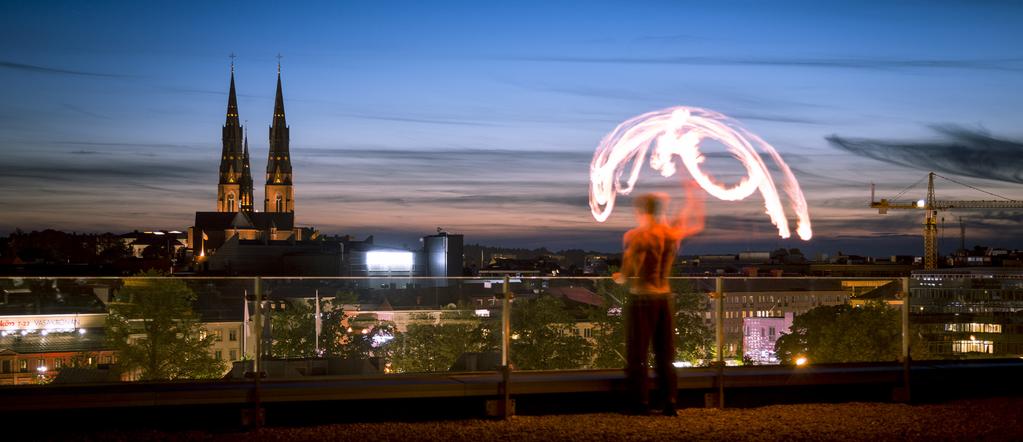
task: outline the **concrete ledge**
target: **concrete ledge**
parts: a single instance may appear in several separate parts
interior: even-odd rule
[[[29,411],[214,405],[242,407],[254,401],[255,389],[252,381],[181,381],[170,382],[24,386],[0,387],[0,412],[25,412]],[[296,380],[263,380],[259,388],[260,401],[265,404],[423,399],[465,398],[486,399],[498,396],[500,377],[496,372],[403,375],[318,377]],[[853,386],[893,388],[902,386],[902,365],[893,363],[822,365],[799,368],[775,366],[727,367],[721,380],[727,391],[783,390],[831,386]],[[1023,374],[1023,359],[989,360],[914,362],[911,373],[913,394],[937,389],[1013,386]],[[622,370],[513,371],[510,390],[513,397],[615,393],[621,390],[624,379]],[[678,369],[680,394],[699,393],[717,388],[717,371],[711,368]]]

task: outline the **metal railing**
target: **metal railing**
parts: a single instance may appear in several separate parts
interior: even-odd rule
[[[622,368],[624,343],[623,309],[629,304],[626,290],[601,277],[506,276],[496,277],[429,278],[425,277],[260,277],[0,278],[0,350],[0,383],[77,383],[98,380],[136,380],[224,378],[253,383],[256,409],[263,381],[301,377],[488,370],[501,376],[498,414],[509,415],[513,371]],[[1020,357],[1023,292],[1016,279],[928,280],[905,278],[759,278],[711,276],[672,278],[680,303],[676,332],[685,346],[676,358],[678,366],[708,366],[716,368],[716,406],[724,406],[725,365],[794,364],[899,361],[903,367],[903,395],[909,395],[911,360],[1002,356]],[[849,349],[832,337],[835,326],[866,339],[878,348]],[[184,366],[166,372],[145,365],[145,357]],[[173,329],[172,336],[159,334],[154,323]],[[187,301],[178,303],[146,302],[177,297]],[[205,363],[223,367],[220,371],[198,367]],[[197,347],[210,354],[204,360]]]

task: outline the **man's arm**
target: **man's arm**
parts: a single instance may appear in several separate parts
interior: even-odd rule
[[[637,259],[640,259],[631,243],[631,232],[627,232],[623,238],[623,250],[622,265],[619,272],[615,272],[612,276],[613,280],[618,284],[623,284],[631,277],[635,277],[637,273],[638,265]]]
[[[704,227],[705,210],[704,207],[704,199],[698,183],[694,180],[690,179],[685,181],[683,185],[685,192],[685,203],[672,223],[673,233],[679,239],[694,235],[702,231]]]

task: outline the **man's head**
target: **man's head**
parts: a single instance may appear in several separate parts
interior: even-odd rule
[[[657,218],[663,214],[665,208],[668,204],[670,200],[668,195],[660,192],[638,195],[634,200],[634,205],[636,210],[637,216]]]

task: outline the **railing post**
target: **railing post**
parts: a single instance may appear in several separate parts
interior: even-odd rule
[[[502,336],[501,355],[501,373],[502,377],[501,386],[501,394],[500,417],[505,419],[514,414],[512,408],[509,385],[511,369],[510,364],[511,308],[511,302],[512,294],[510,288],[510,277],[505,274],[503,282],[502,316],[501,329]]]
[[[716,314],[715,329],[715,338],[717,353],[717,362],[724,362],[723,354],[724,348],[724,323],[723,319],[724,315],[724,304],[723,281],[722,277],[715,278],[715,290],[714,294]]]
[[[910,314],[911,302],[909,278],[904,276],[901,280],[901,296],[902,300],[901,309],[901,325],[902,347],[901,355],[903,364],[902,383],[901,388],[896,388],[894,396],[895,400],[901,402],[910,402],[910,396],[911,347]]]
[[[265,415],[261,405],[261,379],[263,375],[261,362],[262,354],[262,293],[261,278],[257,276],[254,280],[254,308],[253,323],[255,343],[255,356],[253,362],[253,371],[251,374],[254,380],[251,402],[252,402],[252,409],[243,412],[243,426],[250,428],[259,428],[265,423]]]
[[[255,343],[254,349],[255,353],[255,357],[253,367],[253,371],[258,374],[261,370],[262,344],[262,295],[261,278],[257,276],[254,280],[254,309],[253,324]]]
[[[716,313],[715,330],[715,336],[717,352],[717,377],[718,391],[716,404],[718,408],[724,408],[724,395],[723,374],[725,365],[724,358],[724,347],[725,335],[724,326],[725,296],[723,286],[723,278],[718,276],[715,280]]]
[[[714,380],[717,385],[717,394],[709,393],[704,397],[704,405],[708,407],[716,406],[718,408],[724,408],[724,278],[719,276],[714,279],[714,291],[710,296],[714,301],[714,345],[716,350],[716,355],[715,360],[711,363],[716,369]]]

